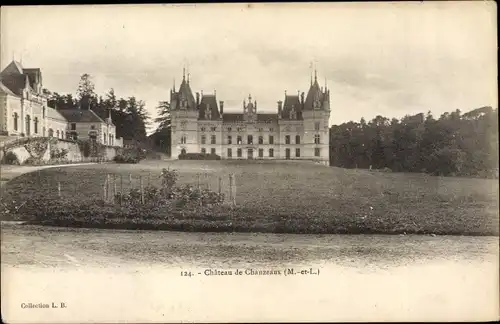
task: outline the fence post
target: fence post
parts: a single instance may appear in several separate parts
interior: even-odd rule
[[[106,176],[103,187],[103,199],[106,203],[107,199],[107,184],[108,180]]]
[[[58,193],[59,199],[61,196],[61,185],[59,181],[58,183]]]
[[[233,174],[229,174],[229,199],[231,203],[232,204],[234,200],[233,194],[233,190],[234,182],[233,184],[234,178]]]
[[[141,199],[141,203],[144,204],[144,198],[143,183],[142,176],[140,176],[140,189]]]
[[[220,175],[218,178],[218,190],[219,196],[221,195],[222,179],[222,178]]]
[[[198,172],[197,177],[197,185],[199,191],[200,189],[200,175]]]
[[[132,175],[130,172],[129,177],[129,190],[132,189]]]
[[[120,205],[122,205],[123,189],[123,175],[120,175]]]
[[[151,185],[151,172],[149,172],[148,177],[148,187],[152,186]]]
[[[107,175],[107,186],[106,190],[107,196],[107,202],[109,202],[111,197],[110,198],[111,186],[111,178],[109,172]]]
[[[113,174],[113,196],[112,201],[115,205],[116,201],[117,188],[116,179],[116,174]]]
[[[236,175],[232,174],[233,183],[233,187],[232,202],[233,206],[236,206],[236,200],[237,186],[235,176]]]

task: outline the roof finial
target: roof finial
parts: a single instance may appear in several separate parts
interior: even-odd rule
[[[317,73],[316,66],[314,72],[315,84],[317,81]]]
[[[189,66],[189,62],[187,62],[186,66],[187,64],[187,82],[189,85],[190,79]]]
[[[186,69],[187,68],[183,67],[183,81],[185,81],[185,77]]]
[[[325,93],[327,90],[327,79],[325,76]]]
[[[252,99],[251,94],[249,94],[248,100],[249,98],[249,103],[251,103],[251,97]]]
[[[312,73],[313,67],[313,63],[311,60],[309,68],[310,70],[310,83],[312,87],[313,81]]]
[[[173,79],[173,92],[175,92],[175,76]]]

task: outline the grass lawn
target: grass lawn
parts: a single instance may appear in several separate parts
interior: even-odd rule
[[[439,177],[417,174],[385,173],[327,167],[307,162],[247,161],[145,161],[139,164],[106,164],[47,169],[21,176],[10,181],[5,187],[3,198],[22,203],[36,192],[44,191],[48,198],[57,199],[57,182],[61,184],[62,195],[84,200],[101,197],[106,174],[116,174],[118,191],[122,177],[124,189],[130,187],[128,176],[132,175],[132,186],[138,188],[140,176],[146,186],[149,182],[159,184],[160,169],[169,167],[179,171],[179,183],[199,184],[217,191],[219,186],[219,177],[223,178],[221,190],[228,195],[228,173],[235,173],[237,188],[237,209],[231,210],[226,207],[218,209],[216,216],[200,215],[183,219],[159,216],[155,219],[105,221],[107,227],[120,226],[124,228],[149,228],[191,230],[229,230],[275,232],[352,233],[425,233],[467,235],[499,235],[498,194],[499,185],[497,180]],[[87,221],[79,220],[80,226],[91,226]]]

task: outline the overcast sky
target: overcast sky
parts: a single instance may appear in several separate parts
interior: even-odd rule
[[[310,61],[316,62],[320,84],[324,86],[325,78],[331,93],[331,125],[351,120],[370,119],[379,114],[391,118],[430,110],[437,116],[444,112],[459,109],[465,112],[486,105],[497,106],[496,8],[494,2],[422,2],[405,3],[300,4],[212,5],[150,5],[2,7],[1,24],[1,65],[3,69],[14,57],[26,67],[42,68],[44,87],[54,92],[74,94],[81,74],[88,73],[92,75],[98,94],[103,94],[112,87],[118,96],[134,96],[146,102],[147,110],[154,114],[158,100],[168,100],[174,77],[178,86],[182,77],[182,67],[188,64],[193,91],[212,93],[216,88],[218,100],[225,100],[225,111],[242,111],[242,101],[251,93],[261,112],[276,112],[278,100],[283,100],[285,89],[288,93],[307,92],[310,80]]]

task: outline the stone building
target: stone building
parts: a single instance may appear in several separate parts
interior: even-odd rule
[[[40,68],[23,68],[19,62],[13,61],[0,73],[0,135],[12,137],[56,137],[60,139],[93,139],[102,144],[113,146],[122,146],[122,138],[116,138],[116,128],[112,121],[110,115],[105,121],[97,116],[93,111],[76,109],[68,110],[58,110],[48,106],[47,97],[43,92],[42,75]]]
[[[224,101],[218,101],[215,92],[211,94],[196,93],[194,96],[189,81],[184,74],[182,82],[177,92],[174,86],[170,93],[170,98],[172,122],[172,156],[177,158],[180,153],[192,153],[197,152],[218,154],[222,159],[280,159],[313,160],[329,165],[329,135],[330,95],[327,87],[320,87],[316,73],[306,96],[303,92],[293,96],[285,93],[285,99],[277,102],[276,113],[261,113],[256,101],[249,95],[248,99],[243,100],[241,113],[224,113]]]

